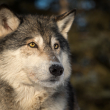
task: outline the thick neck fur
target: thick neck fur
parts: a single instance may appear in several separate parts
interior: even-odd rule
[[[19,59],[20,58],[15,58],[15,56],[11,55],[13,56],[8,56],[8,55],[6,52],[5,54],[3,53],[0,57],[0,75],[1,79],[7,82],[8,82],[9,85],[15,90],[16,94],[15,102],[19,104],[20,104],[20,105],[23,110],[27,109],[25,110],[34,110],[34,108],[38,108],[38,110],[44,101],[45,103],[45,100],[49,98],[55,91],[54,89],[45,88],[40,86],[41,85],[36,85],[31,82],[27,77],[26,75],[21,68],[22,65],[20,65],[21,63]],[[24,83],[25,82],[27,83]]]

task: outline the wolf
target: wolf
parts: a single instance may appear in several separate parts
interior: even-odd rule
[[[75,15],[76,11],[75,9],[58,16],[52,16],[30,15],[32,14],[24,15],[19,15],[13,12],[10,8],[5,5],[1,5],[0,8],[0,110],[80,110],[76,101],[75,95],[70,83],[71,68],[70,57],[70,51],[68,41],[68,33],[74,20]]]

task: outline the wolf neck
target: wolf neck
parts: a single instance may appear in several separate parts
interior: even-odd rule
[[[45,89],[45,88],[38,86],[40,85],[35,86],[27,85],[20,85],[18,86],[20,87],[16,88],[17,97],[16,95],[16,102],[19,103],[22,108],[28,110],[28,109],[31,110],[33,108],[37,108],[38,110],[41,106],[46,100],[47,99],[48,99],[51,94],[48,94],[48,90]]]

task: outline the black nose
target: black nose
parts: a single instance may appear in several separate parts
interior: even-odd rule
[[[62,66],[58,65],[52,65],[49,69],[50,73],[55,76],[59,76],[62,75],[64,70]]]

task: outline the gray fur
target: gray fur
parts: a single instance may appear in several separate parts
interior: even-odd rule
[[[74,15],[75,11],[72,11],[65,14],[63,14],[63,22],[61,16],[57,18],[53,17],[34,15],[19,16],[10,11],[10,9],[5,6],[1,6],[0,11],[0,24],[0,31],[4,31],[4,33],[1,33],[0,40],[0,110],[79,110],[71,85],[69,82],[70,75],[71,71],[70,62],[70,51],[68,43],[66,34],[69,29],[71,26],[69,21],[67,20],[70,20],[72,25],[73,20],[72,15],[74,18]],[[65,75],[65,76],[62,75],[58,77],[57,78],[49,74],[48,75],[48,70],[47,68],[52,64],[64,65]],[[39,35],[41,40],[38,42],[41,42],[43,50],[42,52],[38,52],[42,55],[38,57],[36,51],[41,51],[41,47],[38,44],[38,48],[34,50],[35,49],[30,49],[27,44],[28,41],[34,39],[38,38],[39,37]],[[46,84],[41,82],[39,83],[35,80],[27,75],[27,72],[29,75],[33,75],[33,73],[32,74],[28,73],[28,66],[30,70],[30,66],[32,66],[31,71],[35,71],[34,76],[36,78],[40,78],[44,81],[47,81]],[[54,39],[59,42],[60,46],[60,52],[56,54],[56,50],[53,50],[52,43],[52,39]],[[35,62],[34,61],[33,57],[37,58],[42,56],[45,60],[43,63],[38,61]],[[59,22],[60,20],[60,23],[64,22],[63,29],[62,31],[60,29]],[[36,65],[33,69],[33,65],[30,64],[31,62],[36,63],[37,62],[37,71],[36,69]],[[58,80],[58,83],[51,82],[51,83],[50,83],[50,79],[54,79]],[[32,57],[32,61],[30,59],[30,62],[25,65],[25,61],[30,58],[31,57]],[[42,65],[46,65],[46,69],[42,70]],[[13,16],[6,16],[8,12],[9,14]],[[67,28],[66,32],[63,32],[66,28]],[[60,81],[61,77],[63,78],[62,81]],[[27,48],[27,51],[23,48]],[[5,16],[5,22],[4,20],[3,16],[4,18]],[[31,52],[26,52],[29,50]],[[45,73],[42,74],[41,71]],[[50,84],[50,86],[49,88],[48,84]],[[2,12],[5,10],[5,13]],[[42,38],[43,40],[43,45],[42,42]],[[11,18],[11,22],[10,24],[10,20]],[[49,83],[48,83],[48,79],[49,79]],[[21,66],[26,65],[23,67]],[[43,53],[44,55],[41,54]]]

